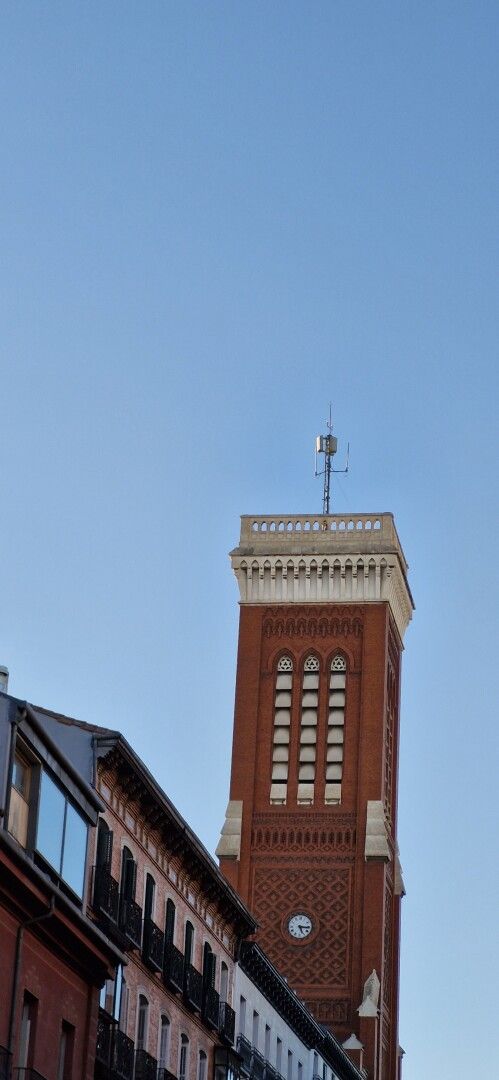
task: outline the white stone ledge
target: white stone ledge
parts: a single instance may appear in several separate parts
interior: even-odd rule
[[[304,515],[242,516],[240,545],[231,552],[232,566],[239,584],[241,604],[308,603],[360,603],[385,601],[389,603],[402,639],[412,615],[413,601],[407,579],[407,565],[391,513],[378,514],[310,516]]]

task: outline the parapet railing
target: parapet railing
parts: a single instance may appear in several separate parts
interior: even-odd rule
[[[273,537],[292,536],[314,533],[321,534],[327,533],[329,538],[331,534],[360,533],[377,533],[377,539],[394,540],[397,536],[391,512],[382,514],[328,515],[257,516],[243,515],[241,519],[241,543],[256,542]]]

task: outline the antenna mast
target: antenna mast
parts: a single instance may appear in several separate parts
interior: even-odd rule
[[[324,515],[329,515],[330,511],[331,485],[331,474],[336,473],[347,473],[349,465],[349,443],[347,447],[347,455],[346,468],[339,470],[332,468],[332,460],[337,451],[338,440],[332,433],[333,427],[332,423],[331,402],[329,408],[329,420],[326,422],[329,434],[316,437],[315,460],[315,476],[324,475],[323,500],[322,511]],[[317,454],[324,453],[324,469],[318,471],[317,466]]]

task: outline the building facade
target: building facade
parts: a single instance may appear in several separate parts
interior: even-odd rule
[[[391,514],[340,517],[242,518],[240,545],[230,554],[240,590],[240,620],[230,798],[218,850],[221,870],[254,913],[259,924],[257,941],[318,1019],[352,1047],[363,1047],[367,1074],[377,1080],[396,1080],[398,1073],[398,988],[400,901],[403,890],[397,846],[397,779],[401,658],[404,634],[413,609],[405,559]]]
[[[359,1080],[361,1074],[333,1036],[318,1023],[260,948],[255,942],[246,942],[242,945],[236,970],[235,993],[236,1025],[240,1075],[255,1080]]]
[[[68,1080],[72,1077],[93,1080],[98,1023],[100,988],[123,958],[121,952],[87,916],[86,858],[102,805],[95,792],[47,734],[34,708],[0,691],[0,1079],[9,1080]]]

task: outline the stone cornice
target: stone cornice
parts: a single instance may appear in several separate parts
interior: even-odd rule
[[[401,640],[412,616],[413,602],[407,579],[407,565],[391,514],[377,515],[357,515],[349,519],[333,515],[316,519],[302,516],[266,518],[242,516],[240,545],[230,553],[232,566],[238,582],[241,604],[360,604],[384,601],[389,603]]]

